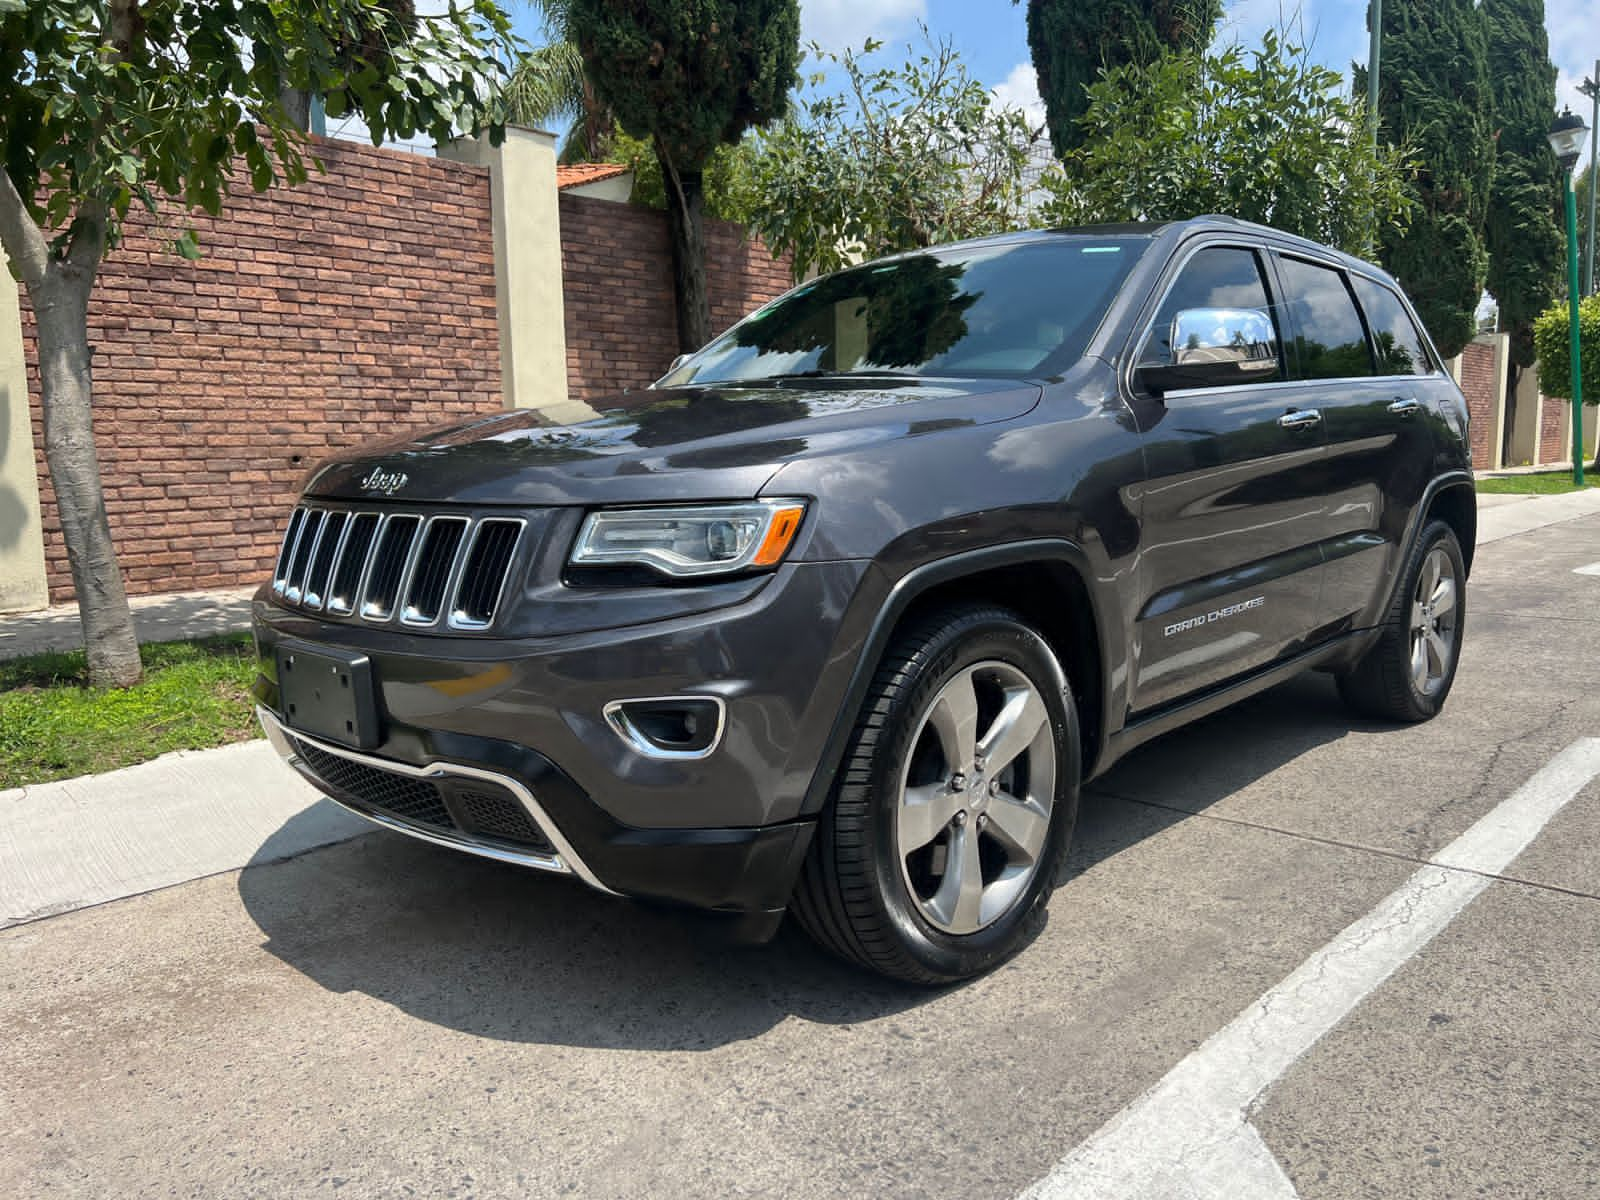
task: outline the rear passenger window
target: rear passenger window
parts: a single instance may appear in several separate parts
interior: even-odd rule
[[[1342,271],[1298,259],[1281,257],[1278,262],[1287,304],[1296,333],[1296,353],[1300,379],[1366,377],[1375,373],[1364,326]]]
[[[1422,336],[1399,298],[1388,288],[1366,277],[1355,276],[1353,280],[1356,293],[1366,314],[1376,347],[1379,375],[1427,375],[1432,373],[1433,367]]]
[[[1267,316],[1275,331],[1275,343],[1281,346],[1281,334],[1258,257],[1252,250],[1234,247],[1211,247],[1197,251],[1185,264],[1154,318],[1139,357],[1139,365],[1172,366],[1176,361],[1172,344],[1173,324],[1180,313],[1198,309],[1235,309],[1256,310]],[[1280,360],[1279,369],[1261,372],[1250,379],[1251,384],[1283,379]]]

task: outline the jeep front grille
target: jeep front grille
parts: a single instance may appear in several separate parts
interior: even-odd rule
[[[366,511],[303,504],[292,512],[273,574],[273,591],[284,604],[339,617],[355,616],[368,623],[399,621],[408,626],[480,630],[490,627],[498,610],[525,523],[522,519]]]

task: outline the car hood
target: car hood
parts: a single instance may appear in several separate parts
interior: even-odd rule
[[[584,504],[754,496],[784,463],[870,444],[1010,419],[1026,413],[1039,401],[1040,386],[1011,380],[924,380],[794,379],[760,386],[676,388],[630,394],[627,405],[602,412],[596,419],[568,426],[545,426],[531,409],[501,413],[358,449],[323,462],[307,477],[306,495],[491,505]]]

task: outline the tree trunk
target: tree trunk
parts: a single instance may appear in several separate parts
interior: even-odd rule
[[[110,532],[92,429],[90,352],[87,327],[88,303],[98,258],[91,264],[59,259],[51,261],[44,280],[28,289],[37,324],[38,353],[46,454],[79,607],[91,685],[127,687],[139,681],[142,669],[134,626]]]
[[[701,171],[679,171],[674,169],[668,157],[658,150],[664,178],[670,224],[680,353],[693,353],[706,344],[711,336],[707,284],[704,228],[703,175]]]

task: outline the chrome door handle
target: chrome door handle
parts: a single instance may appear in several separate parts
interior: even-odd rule
[[[1397,416],[1408,417],[1418,412],[1421,408],[1420,402],[1413,398],[1401,398],[1388,405],[1388,412]]]
[[[1314,409],[1290,411],[1278,418],[1278,424],[1287,429],[1298,429],[1311,427],[1321,422],[1322,418],[1320,411]]]

